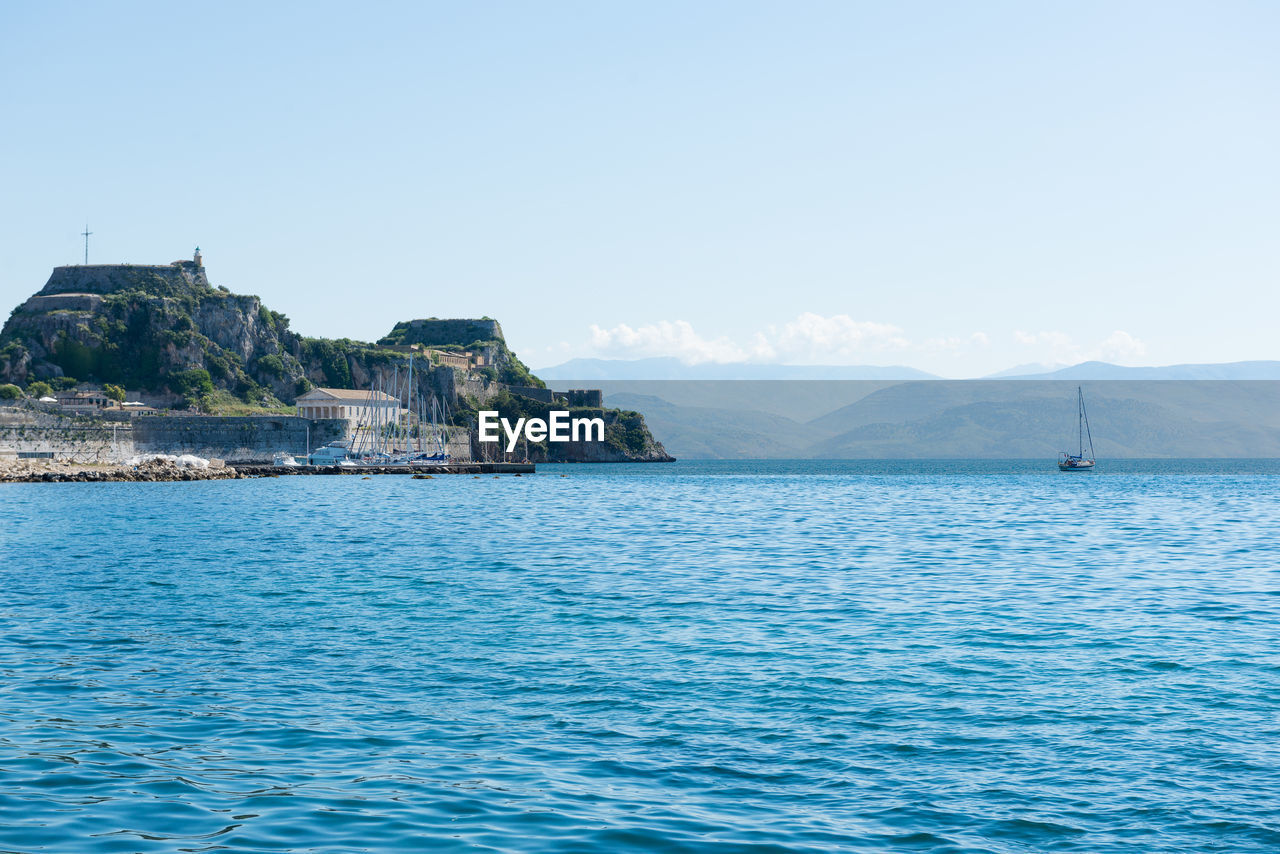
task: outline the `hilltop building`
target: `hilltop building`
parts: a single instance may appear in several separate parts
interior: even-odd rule
[[[447,350],[428,347],[418,343],[404,345],[378,344],[382,348],[427,359],[431,364],[466,370],[478,367],[484,367],[493,364],[493,353],[487,349],[475,352],[468,350]]]

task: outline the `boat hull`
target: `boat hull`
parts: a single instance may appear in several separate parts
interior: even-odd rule
[[[1058,462],[1059,471],[1091,471],[1094,466],[1094,461],[1081,461],[1079,462]]]

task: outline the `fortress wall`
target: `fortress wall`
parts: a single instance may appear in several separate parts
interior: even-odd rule
[[[111,425],[26,426],[0,425],[0,448],[21,452],[52,452],[54,458],[84,463],[93,462],[121,462],[136,454],[129,424],[121,424],[112,429]]]
[[[508,386],[507,389],[512,394],[522,396],[529,399],[548,404],[554,404],[554,394],[551,389],[521,386]]]
[[[458,462],[472,460],[472,442],[470,434],[467,429],[460,427],[451,427],[447,429],[446,446],[447,451],[453,461]]]
[[[302,454],[307,447],[309,429],[311,448],[345,437],[346,422],[341,420],[311,420],[290,416],[217,417],[174,415],[143,416],[132,418],[114,412],[111,417],[75,417],[40,408],[0,406],[0,447],[20,451],[52,451],[56,458],[85,462],[121,461],[140,453],[193,454],[230,460],[269,460],[277,450]]]
[[[496,320],[474,319],[415,319],[407,323],[408,330],[404,338],[403,344],[421,343],[428,346],[449,345],[467,346],[476,340],[502,340],[502,329]]]
[[[188,291],[194,287],[203,288],[209,287],[205,271],[190,262],[177,262],[169,265],[140,265],[126,264],[104,265],[77,265],[56,267],[38,296],[62,294],[106,294],[132,289],[141,288],[162,296]]]
[[[97,294],[79,294],[67,293],[63,294],[41,296],[37,295],[30,297],[22,307],[22,310],[32,312],[44,312],[60,310],[81,311],[95,311],[103,300],[102,296]]]
[[[290,416],[209,417],[201,416],[155,416],[138,418],[133,423],[134,444],[139,452],[180,454],[189,453],[204,457],[215,457],[231,461],[269,459],[278,451],[301,454],[307,449],[309,432],[310,447],[314,448],[345,437],[346,421],[333,419],[313,420]]]
[[[0,449],[22,452],[51,452],[55,458],[79,462],[121,463],[136,455],[151,453],[181,454],[189,453],[208,458],[220,458],[230,462],[270,460],[278,450],[300,454],[307,450],[309,424],[311,449],[345,437],[345,420],[309,420],[290,416],[280,417],[149,416],[115,421],[63,418],[39,424],[24,418],[0,419]],[[455,461],[471,460],[471,438],[463,427],[449,428],[445,448]]]

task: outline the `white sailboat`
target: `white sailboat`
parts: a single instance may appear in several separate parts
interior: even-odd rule
[[[1061,452],[1058,459],[1058,467],[1060,471],[1087,471],[1092,470],[1095,464],[1095,456],[1081,387],[1078,386],[1078,453],[1073,455],[1066,451]],[[1089,451],[1087,458],[1084,454],[1085,440],[1087,436]]]

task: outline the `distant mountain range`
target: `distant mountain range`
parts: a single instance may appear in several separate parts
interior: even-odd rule
[[[1032,370],[1024,371],[1017,368],[992,375],[987,378],[1085,380],[1280,380],[1280,361],[1249,361],[1215,364],[1186,364],[1158,367],[1126,367],[1098,361],[1090,361],[1071,366],[1046,371],[1033,370],[1042,366],[1021,366]]]
[[[905,366],[774,365],[747,363],[706,363],[690,365],[675,358],[649,358],[634,360],[577,359],[535,371],[544,380],[575,380],[595,382],[609,380],[917,380],[941,379],[935,375]],[[1217,364],[1185,364],[1157,367],[1128,367],[1090,360],[1073,366],[1023,365],[989,375],[983,379],[1135,380],[1280,380],[1280,361],[1247,361]]]
[[[1070,367],[1067,363],[1048,364],[1041,363],[1027,363],[984,376],[983,379],[996,379],[1045,374]]]
[[[944,380],[907,367],[731,365],[686,365],[676,359],[611,360],[579,359],[536,372],[554,388],[600,387],[608,405],[639,411],[670,454],[687,459],[809,458],[813,459],[902,458],[1055,458],[1058,451],[1076,447],[1075,384],[1083,383],[1098,457],[1280,457],[1280,381],[1280,360],[1135,368],[1093,361],[1071,366],[1023,365],[983,379]]]
[[[685,459],[808,458],[816,459],[1001,458],[1054,458],[1059,450],[1076,449],[1075,379],[833,382],[602,381],[607,405],[639,411],[670,453]],[[1125,457],[1280,457],[1280,382],[1268,381],[1083,381],[1098,459]]]

